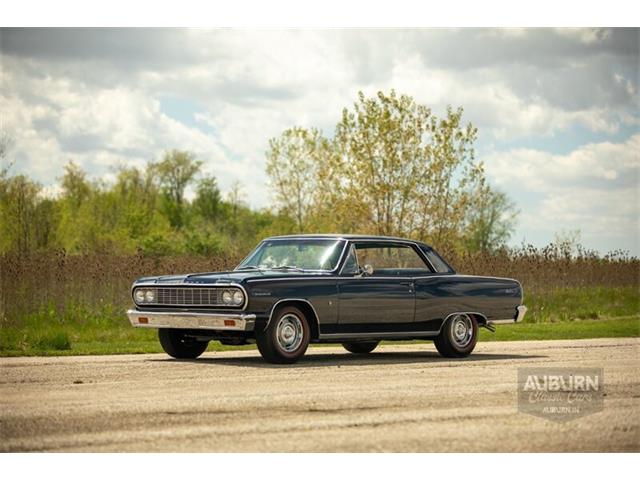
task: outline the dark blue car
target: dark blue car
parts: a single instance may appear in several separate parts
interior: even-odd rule
[[[353,354],[369,354],[382,339],[405,340],[433,340],[440,354],[446,357],[465,357],[474,350],[480,326],[494,331],[494,324],[521,321],[526,311],[522,303],[523,294],[521,284],[513,279],[457,274],[439,254],[426,244],[401,238],[357,235],[297,235],[266,238],[232,271],[142,278],[133,283],[132,294],[136,307],[127,312],[133,327],[158,328],[160,342],[166,353],[176,358],[195,358],[202,354],[211,340],[237,345],[255,342],[266,361],[277,363],[293,363],[302,357],[310,343],[340,343]]]

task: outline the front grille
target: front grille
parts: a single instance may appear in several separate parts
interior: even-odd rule
[[[162,287],[156,289],[156,298],[153,303],[157,305],[202,306],[222,306],[222,288],[196,288],[166,287]]]

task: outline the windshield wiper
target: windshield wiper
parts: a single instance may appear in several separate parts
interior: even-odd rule
[[[296,266],[282,265],[281,266],[273,267],[269,268],[272,270],[292,270],[302,272],[306,271],[305,270]]]
[[[261,270],[261,268],[260,267],[251,265],[252,266],[244,266],[236,268],[236,270]]]

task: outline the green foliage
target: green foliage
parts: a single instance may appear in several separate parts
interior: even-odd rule
[[[42,230],[44,226],[48,233],[51,224],[43,225],[36,223],[36,219],[46,213],[46,207],[38,208],[39,202],[40,185],[30,180],[25,175],[20,175],[13,177],[2,175],[0,179],[0,251],[14,251],[24,254],[38,247],[38,241],[47,238],[47,233]],[[51,217],[51,222],[55,221]]]
[[[388,95],[382,92],[373,97],[366,97],[361,91],[351,110],[345,107],[332,140],[323,137],[319,130],[296,127],[284,131],[281,136],[270,140],[267,156],[267,172],[279,212],[292,217],[298,232],[335,231],[404,236],[439,244],[446,243],[458,249],[494,250],[505,244],[513,230],[516,212],[512,204],[503,193],[493,191],[487,184],[482,163],[475,161],[473,145],[478,131],[470,124],[462,124],[462,109],[448,108],[443,118],[436,117],[428,107],[416,103],[410,96],[396,94],[393,90]]]
[[[71,350],[71,344],[68,333],[63,330],[56,330],[51,332],[41,332],[39,337],[35,343],[38,349],[43,350],[52,350],[56,351],[67,350]]]
[[[297,232],[303,232],[315,227],[309,218],[312,214],[311,210],[317,200],[318,191],[314,187],[322,177],[331,152],[331,147],[329,141],[323,137],[320,131],[314,128],[309,130],[299,127],[294,127],[283,132],[281,136],[270,140],[267,155],[267,166],[266,170],[271,180],[271,186],[275,194],[276,205],[286,214],[294,220]]]
[[[42,197],[41,186],[22,175],[10,176],[7,169],[0,176],[0,253],[19,253],[24,254],[61,248],[72,254],[87,254],[93,252],[109,252],[117,254],[130,254],[139,252],[145,255],[160,256],[188,253],[196,255],[211,256],[227,253],[233,255],[250,250],[262,236],[291,228],[290,218],[265,211],[253,211],[244,202],[240,184],[234,185],[226,200],[223,199],[215,178],[211,176],[199,177],[200,162],[187,152],[173,150],[166,153],[161,163],[148,163],[145,168],[122,168],[118,171],[115,183],[110,185],[89,181],[83,171],[71,161],[66,167],[60,182],[62,193],[56,198]],[[192,203],[184,198],[185,190],[190,185],[196,186],[196,195]]]
[[[525,293],[524,303],[529,309],[525,317],[525,323],[548,323],[587,319],[596,319],[634,315],[640,313],[640,296],[637,285],[613,288],[604,286],[583,288],[573,288],[569,287],[555,289],[543,294],[537,293]]]
[[[89,180],[80,167],[70,161],[59,180],[61,194],[54,198],[44,196],[40,185],[23,175],[10,176],[10,165],[0,168],[0,254],[17,253],[24,255],[59,249],[71,254],[109,253],[160,256],[180,254],[242,256],[264,237],[278,234],[322,232],[369,233],[398,235],[427,241],[453,261],[468,254],[507,251],[504,247],[514,229],[517,211],[506,195],[488,186],[482,164],[475,159],[473,146],[478,133],[472,125],[463,123],[463,110],[450,108],[439,118],[429,108],[393,91],[388,94],[381,92],[370,98],[360,92],[354,105],[344,109],[330,140],[315,128],[292,127],[268,142],[267,167],[276,209],[253,210],[247,205],[239,182],[222,196],[215,177],[201,174],[202,162],[189,152],[174,149],[142,168],[120,168],[113,185]],[[558,238],[556,242],[565,257],[583,254],[575,238]],[[5,159],[12,139],[0,136],[0,158]],[[193,202],[184,197],[187,190],[196,192]]]
[[[158,175],[159,179],[159,183],[163,194],[163,208],[173,227],[181,227],[184,222],[184,193],[187,186],[192,183],[196,175],[199,173],[202,162],[196,160],[192,154],[184,151],[173,150],[165,153],[163,160],[157,164],[153,165],[153,168]]]
[[[194,232],[186,234],[185,243],[185,249],[187,253],[204,256],[216,256],[221,254],[225,249],[223,240],[217,234],[204,231],[194,231]]]
[[[87,199],[91,193],[91,187],[86,179],[86,174],[81,170],[82,169],[71,160],[65,167],[65,173],[61,180],[61,186],[63,190],[65,199],[71,206],[73,210],[77,210]]]
[[[480,332],[479,341],[511,341],[534,340],[550,340],[573,339],[632,337],[640,337],[640,316],[634,316],[609,318],[594,320],[584,320],[553,323],[525,323],[517,325],[500,325],[494,334],[483,329]]]
[[[176,242],[172,235],[164,235],[160,233],[151,233],[141,238],[138,248],[142,254],[152,256],[164,256],[179,253],[179,248],[180,244]]]
[[[471,203],[473,207],[468,210],[464,236],[464,243],[467,251],[474,252],[494,252],[503,247],[510,237],[515,227],[517,212],[515,205],[503,192],[493,190],[482,183],[472,194]]]
[[[193,208],[196,214],[206,221],[213,224],[219,219],[222,212],[222,203],[221,194],[215,178],[211,176],[202,178],[198,185],[196,198],[194,199]]]

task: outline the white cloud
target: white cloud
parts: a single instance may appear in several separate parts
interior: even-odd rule
[[[522,189],[538,192],[547,192],[566,188],[569,184],[573,188],[590,185],[603,189],[615,188],[621,185],[637,184],[640,164],[640,134],[635,134],[623,143],[602,142],[584,145],[565,155],[561,155],[533,149],[516,149],[500,152],[494,152],[483,156],[489,174],[500,186],[516,183]]]
[[[2,128],[13,137],[16,168],[34,176],[46,185],[62,174],[62,166],[71,159],[80,164],[92,174],[107,179],[110,171],[121,164],[141,166],[148,161],[158,159],[165,150],[177,147],[194,152],[197,157],[209,164],[227,164],[228,170],[233,166],[213,137],[195,128],[191,128],[162,113],[159,101],[144,92],[122,86],[108,89],[101,89],[73,82],[68,79],[21,77],[11,72],[7,75],[6,95],[0,96],[0,109],[4,112]],[[30,102],[30,95],[46,93],[46,101]]]
[[[482,141],[490,145],[556,139],[575,128],[597,133],[602,138],[636,129],[640,125],[638,86],[638,30],[463,29],[459,30],[134,30],[0,30],[0,48],[2,128],[14,136],[16,168],[51,186],[66,162],[72,158],[95,176],[107,177],[117,164],[143,165],[171,147],[190,150],[205,162],[204,171],[217,176],[224,190],[240,179],[252,206],[269,205],[263,162],[269,138],[294,125],[317,126],[330,136],[344,106],[350,106],[360,89],[369,94],[393,88],[442,113],[447,105],[465,107],[465,119],[479,128]],[[588,144],[566,156],[524,147],[494,152],[485,158],[491,177],[505,189],[515,183],[538,195],[535,205],[547,219],[559,215],[554,206],[579,197],[589,188],[599,191],[603,186],[627,196],[632,178],[637,179],[638,166],[630,152],[639,150],[638,135],[628,142]],[[197,106],[192,122],[172,117],[163,108],[163,98],[171,98]],[[524,221],[532,205],[521,205]],[[584,193],[588,203],[595,195]]]
[[[609,250],[613,245],[638,253],[640,230],[640,133],[621,143],[604,142],[585,145],[565,155],[560,155],[532,149],[516,149],[504,152],[494,152],[483,157],[489,177],[518,202],[523,196],[531,198],[527,203],[519,202],[522,212],[519,223],[531,232],[543,233],[542,237],[550,239],[554,233],[563,230],[581,230],[584,241],[602,250]]]

